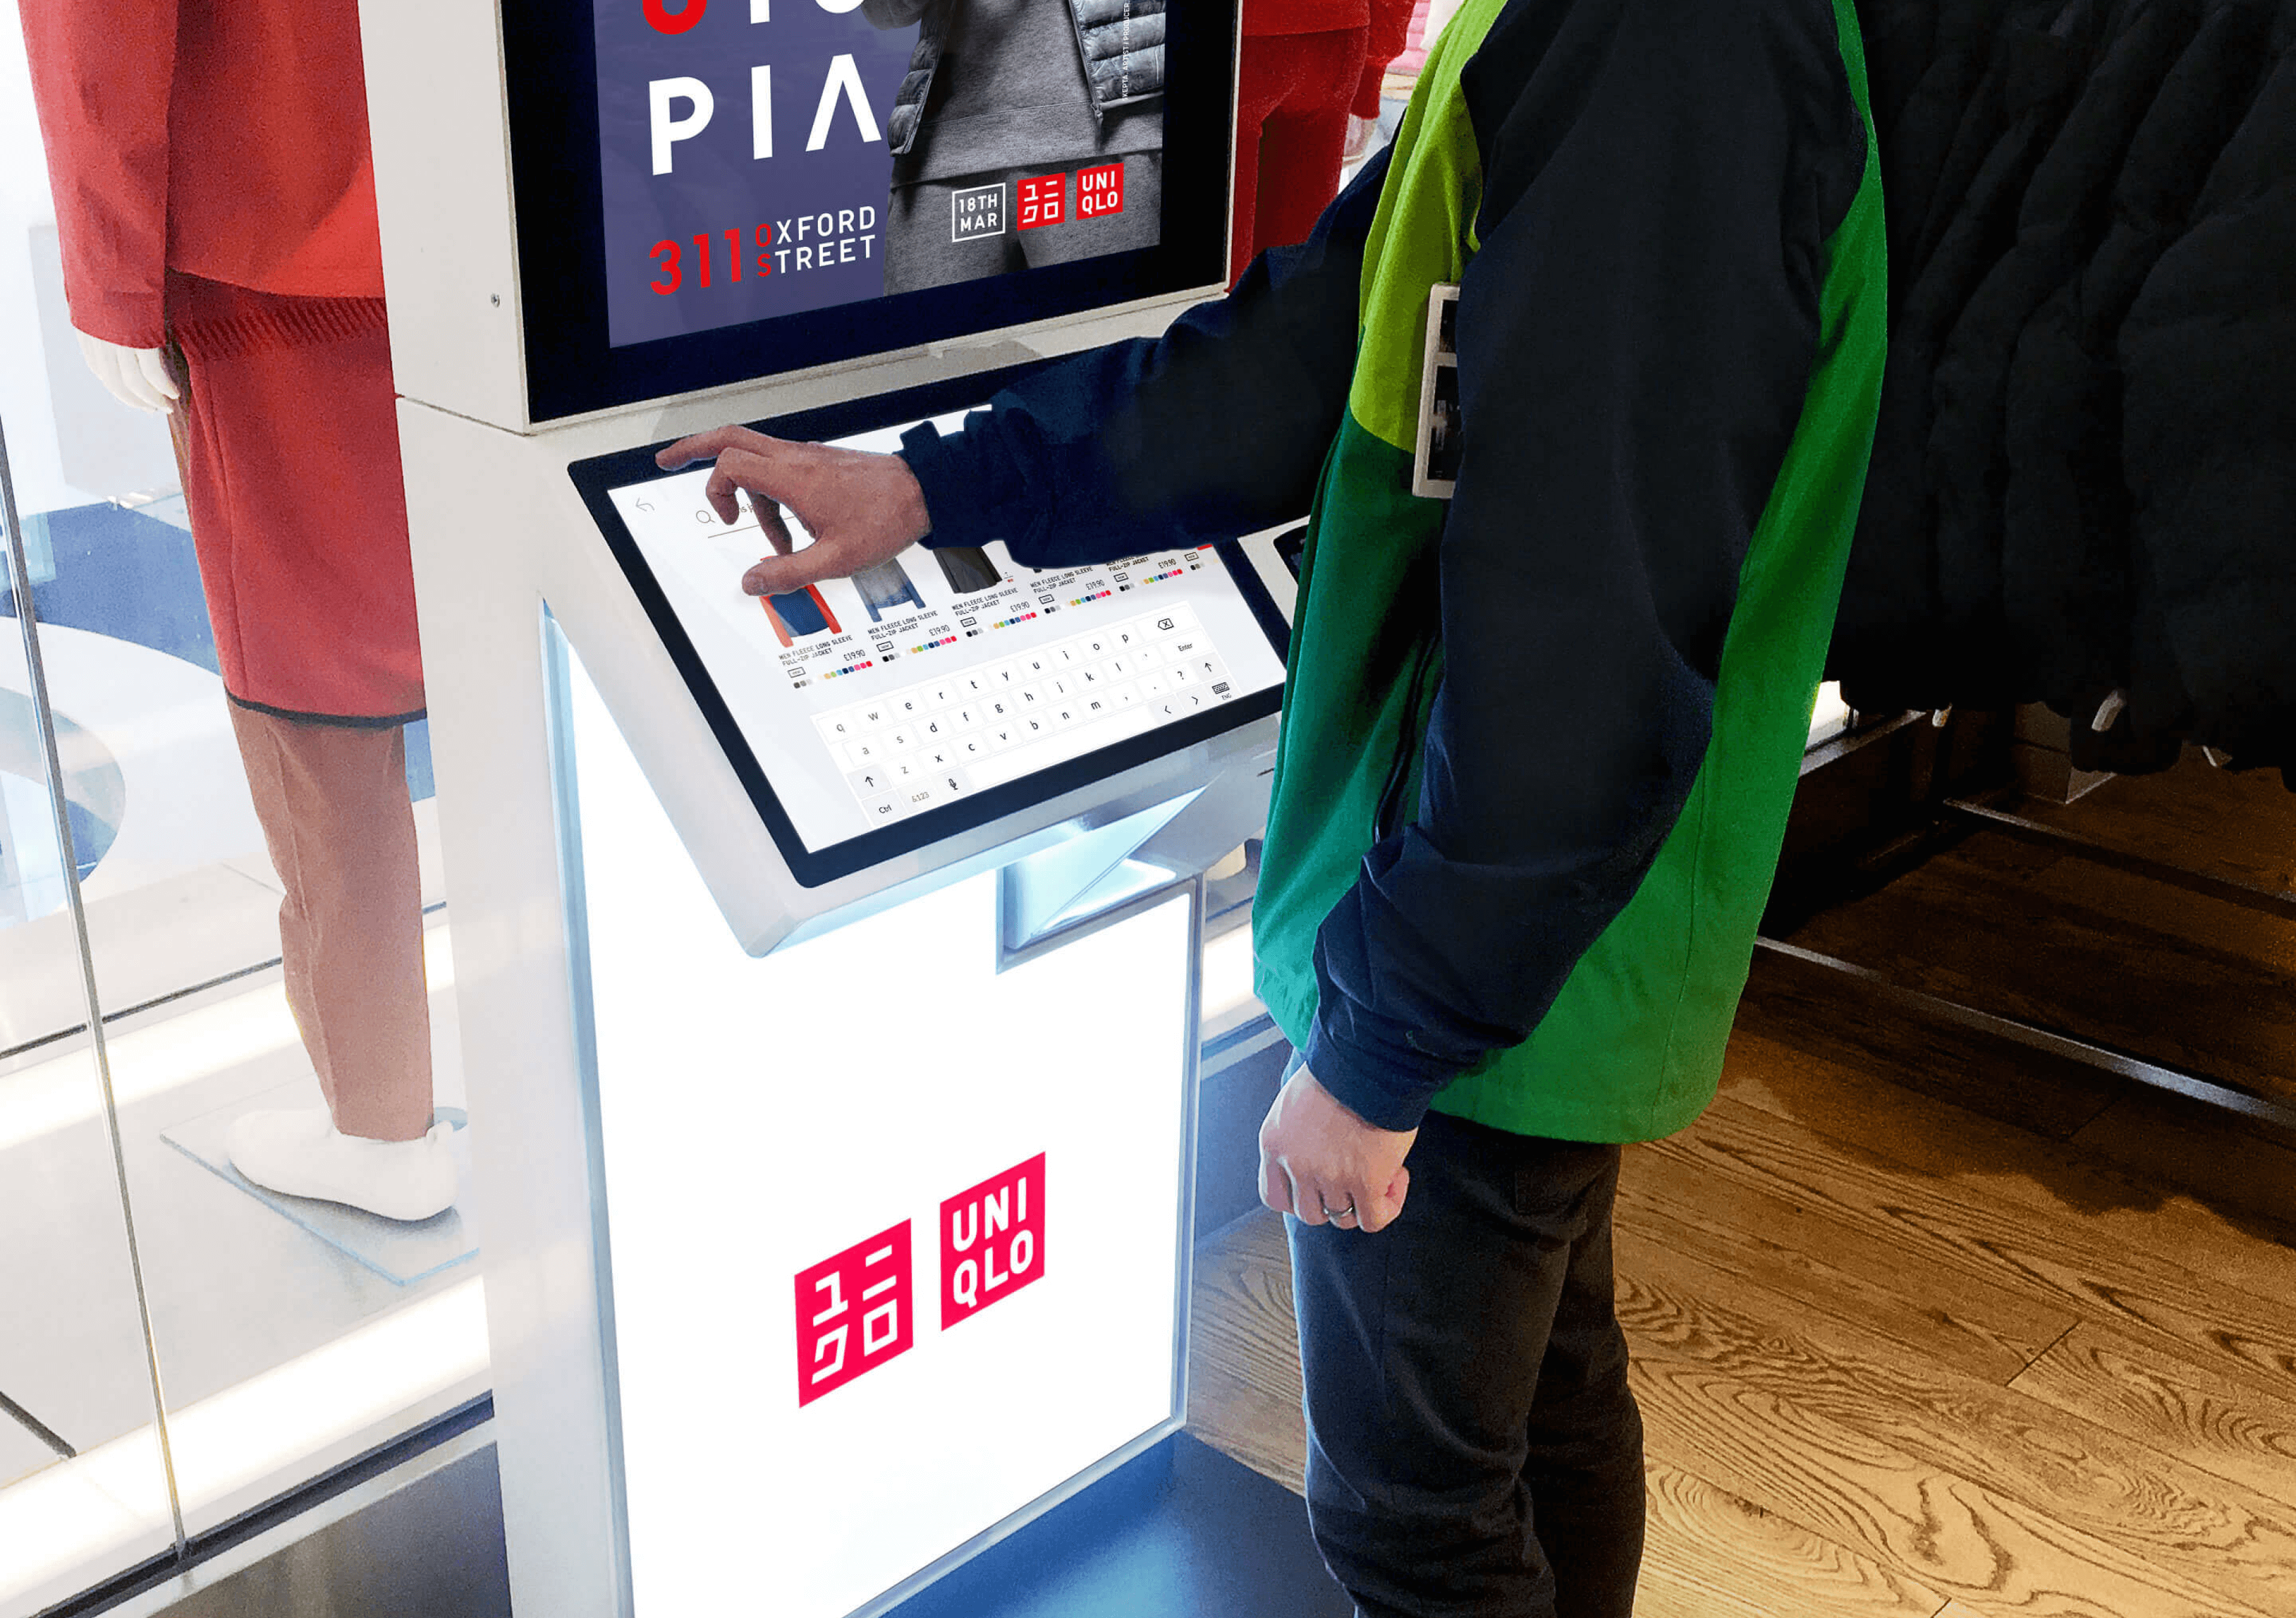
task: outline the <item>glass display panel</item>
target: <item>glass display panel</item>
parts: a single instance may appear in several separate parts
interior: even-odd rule
[[[707,464],[662,475],[646,450],[579,464],[573,469],[611,546],[800,880],[811,884],[972,826],[1275,710],[1284,674],[1285,631],[1255,574],[1234,546],[1175,547],[1111,563],[1037,571],[1013,563],[1004,543],[952,550],[913,546],[892,562],[779,596],[745,595],[739,580],[768,547],[745,503],[739,523],[727,527],[703,499]],[[874,451],[897,448],[907,421],[840,433],[830,441]],[[844,407],[838,415],[920,404],[922,390]],[[811,541],[793,514],[784,518],[800,549]],[[962,411],[930,417],[946,430],[960,424]]]

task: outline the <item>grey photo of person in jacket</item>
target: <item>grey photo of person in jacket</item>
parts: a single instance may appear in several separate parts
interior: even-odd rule
[[[919,25],[917,42],[886,131],[894,159],[887,212],[885,292],[901,292],[1151,245],[1159,240],[1164,115],[1164,0],[860,0],[863,15],[881,30]],[[1120,193],[1098,180],[1093,209],[1079,200],[1079,171],[1121,167]]]

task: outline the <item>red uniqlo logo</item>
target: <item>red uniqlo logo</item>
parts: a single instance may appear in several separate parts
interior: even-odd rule
[[[906,1351],[913,1343],[910,1222],[905,1221],[798,1274],[795,1280],[800,1407]]]
[[[1123,168],[1120,162],[1078,170],[1078,213],[1079,218],[1093,218],[1120,213],[1123,209]]]
[[[1044,1272],[1045,1154],[1041,1154],[943,1203],[940,1211],[942,1296],[941,1326],[944,1330],[1040,1277]]]
[[[1058,224],[1064,218],[1066,174],[1054,174],[1020,181],[1018,185],[1018,209],[1017,228],[1023,230]]]

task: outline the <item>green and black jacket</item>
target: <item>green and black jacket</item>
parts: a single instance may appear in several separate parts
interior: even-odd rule
[[[1161,339],[1102,349],[1030,377],[947,438],[920,427],[905,443],[943,546],[1004,538],[1022,563],[1045,567],[1250,531],[1312,508],[1255,929],[1259,993],[1323,1084],[1374,1125],[1414,1128],[1429,1106],[1518,1132],[1604,1142],[1656,1138],[1685,1126],[1710,1100],[1781,843],[1863,485],[1885,349],[1883,220],[1860,41],[1850,0],[1467,0],[1431,54],[1398,138],[1329,209],[1307,244],[1261,258],[1230,297],[1187,314]],[[1427,293],[1456,281],[1464,456],[1452,501],[1408,493]]]

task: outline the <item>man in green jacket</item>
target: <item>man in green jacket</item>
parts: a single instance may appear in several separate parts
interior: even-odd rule
[[[948,435],[915,428],[898,456],[873,456],[723,429],[665,450],[665,466],[717,456],[709,493],[729,517],[735,489],[795,511],[816,543],[757,563],[744,587],[777,592],[867,564],[905,547],[1005,540],[1017,562],[1041,568],[1250,532],[1312,507],[1254,936],[1259,993],[1299,1053],[1260,1133],[1264,1200],[1289,1216],[1308,1422],[1308,1508],[1325,1562],[1370,1618],[1610,1618],[1630,1612],[1644,1532],[1641,1433],[1612,1302],[1611,1217],[1622,1145],[1679,1130],[1710,1101],[1783,835],[1865,475],[1885,346],[1881,199],[1857,25],[1849,1],[1467,0],[1432,52],[1394,148],[1367,166],[1300,248],[1265,255],[1227,299],[1190,311],[1160,339],[1101,349],[1032,374]],[[1456,283],[1461,459],[1448,500],[1410,492],[1430,288]]]

